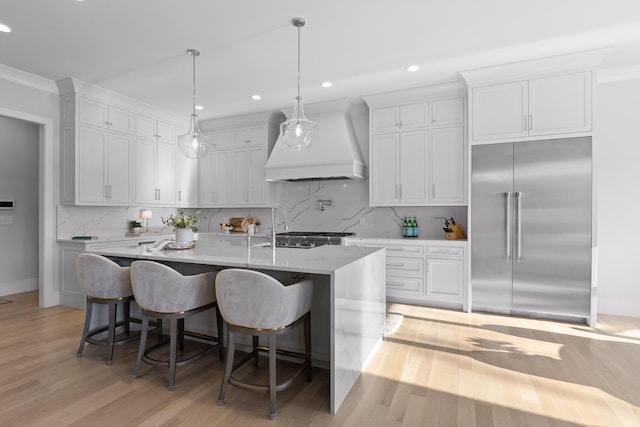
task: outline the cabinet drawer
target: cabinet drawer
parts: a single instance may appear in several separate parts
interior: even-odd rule
[[[423,257],[425,247],[423,246],[396,245],[390,244],[385,244],[384,246],[386,249],[387,256],[418,257]]]
[[[386,263],[387,277],[394,275],[411,276],[424,277],[424,258],[409,258],[391,257],[387,256]]]
[[[462,258],[464,257],[464,247],[432,246],[427,248],[427,256],[447,257]]]
[[[387,295],[405,295],[409,294],[417,296],[421,296],[423,294],[424,286],[424,278],[416,278],[393,276],[388,276],[386,282],[386,289]]]

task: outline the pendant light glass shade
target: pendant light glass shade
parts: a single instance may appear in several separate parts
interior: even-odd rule
[[[190,126],[187,134],[180,135],[178,138],[178,145],[181,152],[188,158],[197,159],[201,158],[207,155],[211,148],[210,138],[202,133],[199,128],[197,115],[195,113],[191,115]]]
[[[300,28],[305,25],[306,21],[302,18],[297,17],[292,19],[292,23],[298,30],[298,75],[297,96],[295,100],[293,113],[290,119],[281,124],[281,140],[292,149],[297,150],[302,150],[308,148],[316,137],[317,131],[317,124],[307,119],[304,114],[302,100],[300,93]]]
[[[205,135],[200,131],[198,123],[198,118],[196,114],[196,99],[195,66],[195,58],[201,53],[195,49],[190,49],[186,52],[193,57],[193,113],[191,114],[190,127],[187,134],[180,135],[178,138],[178,146],[181,152],[188,158],[197,159],[204,157],[211,149],[210,138]]]
[[[281,133],[283,141],[292,149],[297,150],[302,150],[308,148],[316,137],[317,131],[317,124],[314,122],[307,119],[304,114],[302,100],[299,96],[294,103],[294,110],[291,118],[281,124]]]

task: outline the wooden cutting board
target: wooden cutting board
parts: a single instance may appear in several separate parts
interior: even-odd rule
[[[230,231],[237,232],[247,232],[248,225],[254,223],[252,224],[261,225],[258,219],[254,217],[234,217],[230,219],[229,224],[234,228]]]

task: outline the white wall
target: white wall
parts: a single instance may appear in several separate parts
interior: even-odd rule
[[[640,250],[638,244],[640,240],[640,134],[638,125],[640,114],[640,79],[599,84],[597,97],[596,136],[595,153],[597,176],[599,261],[598,266],[598,312],[605,313],[640,317]]]
[[[15,200],[15,210],[0,210],[0,216],[12,218],[12,225],[0,225],[0,238],[2,254],[0,258],[0,296],[37,289],[38,285],[38,194],[39,184],[38,179],[39,129],[37,125],[20,120],[0,116],[0,200]]]
[[[41,306],[58,305],[58,297],[56,275],[56,259],[54,236],[54,221],[53,214],[58,192],[59,102],[56,86],[54,82],[0,65],[0,115],[16,118],[38,125],[39,210],[39,219],[33,226],[39,228],[40,245],[36,257],[38,264],[38,286],[41,291],[39,298]],[[3,258],[11,248],[1,246],[0,254]]]

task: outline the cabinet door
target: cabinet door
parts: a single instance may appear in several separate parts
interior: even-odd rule
[[[198,206],[198,189],[197,185],[198,181],[198,160],[188,158],[178,151],[176,151],[176,166],[175,170],[176,180],[176,205],[184,207]],[[210,153],[207,157],[211,156]]]
[[[156,120],[152,118],[142,115],[137,114],[136,117],[136,136],[143,138],[156,140]]]
[[[528,136],[527,124],[528,120],[528,86],[527,81],[473,88],[472,93],[472,136],[473,140],[501,139]]]
[[[456,98],[437,100],[432,101],[432,126],[442,126],[462,124],[464,123],[464,97],[456,97]]]
[[[156,177],[157,199],[157,204],[167,205],[171,205],[175,204],[175,169],[176,147],[177,146],[163,143],[158,143],[156,146]]]
[[[268,184],[265,180],[265,171],[264,167],[267,160],[267,149],[263,146],[249,149],[248,154],[248,187],[249,203],[252,205],[263,205],[267,203],[266,196],[266,189]]]
[[[105,187],[107,184],[106,180],[105,157],[107,149],[108,139],[108,133],[105,131],[81,126],[79,127],[78,150],[78,175],[77,179],[78,191],[78,198],[80,202],[93,202],[104,203],[107,201]]]
[[[402,105],[399,108],[400,130],[405,131],[414,129],[423,128],[429,125],[429,104],[425,102],[423,103],[418,103],[414,104]]]
[[[226,129],[220,129],[213,131],[208,134],[212,139],[215,148],[227,148],[233,146],[234,137],[233,128],[228,128]]]
[[[155,150],[156,142],[154,141],[137,139],[135,145],[135,197],[137,203],[146,204],[155,204],[157,196],[155,181]]]
[[[393,132],[398,130],[399,126],[399,108],[395,106],[391,107],[386,107],[373,109],[371,114],[372,128],[372,133],[389,132]]]
[[[431,170],[431,203],[463,203],[465,200],[465,169],[464,165],[465,153],[464,126],[455,126],[451,127],[437,128],[432,130],[430,172]]]
[[[461,301],[463,297],[464,265],[464,260],[458,260],[444,259],[426,258],[427,270],[427,297],[433,299],[451,301]]]
[[[240,147],[248,145],[266,144],[266,129],[264,125],[255,125],[253,126],[246,126],[233,129],[233,146]]]
[[[109,130],[129,134],[129,135],[133,133],[133,118],[134,114],[130,111],[118,107],[110,106],[108,108],[108,122]]]
[[[161,142],[169,144],[175,144],[176,140],[176,135],[175,126],[169,123],[163,122],[158,120],[156,124],[156,129],[157,133],[156,134],[158,142]]]
[[[229,205],[232,201],[232,192],[233,184],[232,171],[237,167],[233,162],[231,150],[224,150],[222,151],[215,151],[213,154],[213,175],[214,189],[213,200],[216,205],[222,204],[225,205]]]
[[[107,184],[109,187],[109,203],[122,204],[130,204],[134,201],[133,194],[133,181],[132,177],[133,165],[133,138],[130,136],[114,134],[110,134],[109,137],[106,157],[107,169]]]
[[[247,204],[249,200],[248,193],[248,173],[247,169],[248,161],[248,150],[233,150],[231,153],[231,162],[232,166],[231,175],[231,201],[235,204]]]
[[[198,204],[202,207],[210,207],[214,205],[215,187],[215,178],[214,173],[215,169],[214,164],[216,152],[214,151],[198,161]]]
[[[108,127],[108,112],[107,105],[101,102],[80,96],[79,99],[79,120],[81,124],[85,124],[105,129]]]
[[[591,131],[591,73],[587,72],[530,80],[529,85],[529,136]]]
[[[399,201],[399,174],[398,167],[400,162],[399,143],[399,133],[376,135],[372,137],[370,170],[370,204],[373,206],[396,205]]]
[[[429,163],[428,159],[429,151],[429,140],[428,131],[416,131],[412,132],[404,132],[400,134],[400,165],[399,169],[400,177],[400,204],[426,204],[429,200],[429,180],[428,175]]]

